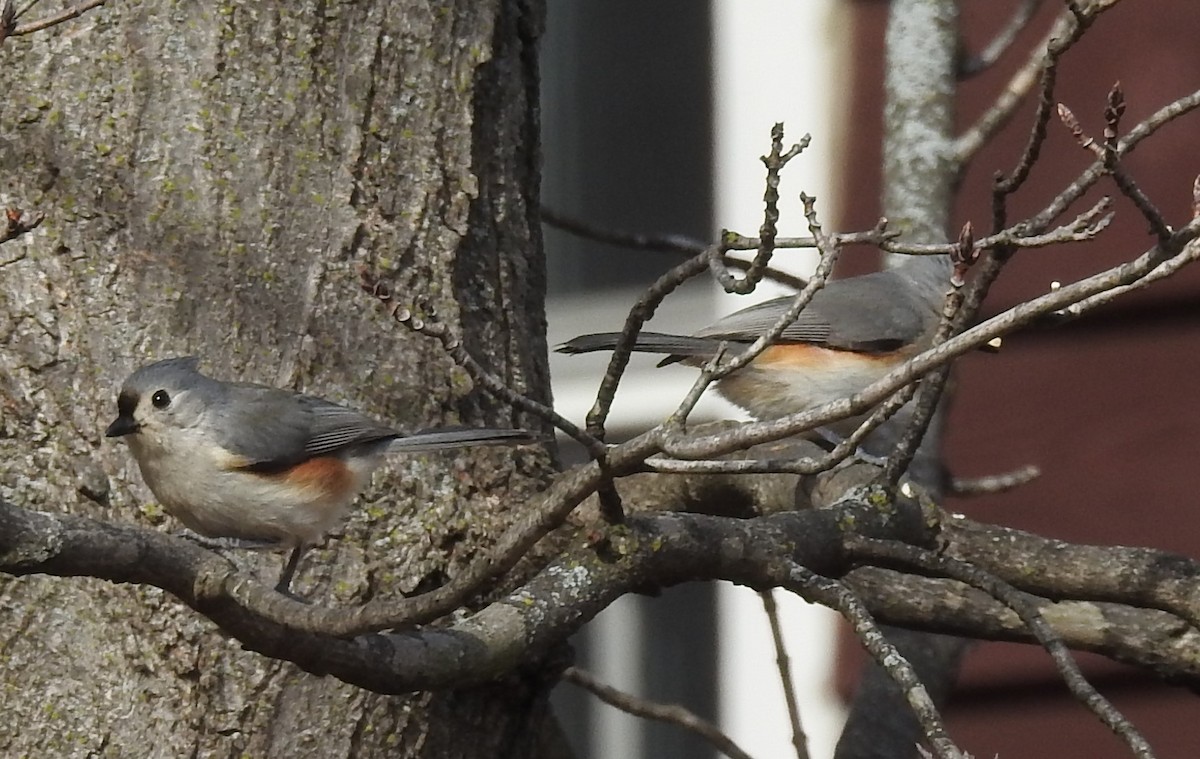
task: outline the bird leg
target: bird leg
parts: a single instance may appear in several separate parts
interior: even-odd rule
[[[299,600],[297,596],[290,591],[290,583],[294,576],[300,560],[306,548],[303,544],[299,544],[294,547],[285,564],[278,582],[275,588],[276,591],[291,598]]]

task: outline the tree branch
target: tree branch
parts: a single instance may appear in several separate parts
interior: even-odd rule
[[[85,13],[105,4],[108,0],[84,0],[59,12],[35,21],[18,25],[12,24],[19,15],[8,10],[12,8],[11,0],[5,0],[5,15],[6,23],[0,33],[0,44],[5,38],[32,34],[81,16]]]
[[[460,621],[406,632],[333,635],[305,629],[315,619],[353,619],[360,609],[319,609],[285,599],[237,570],[229,561],[186,540],[139,527],[110,524],[74,515],[29,512],[0,501],[0,572],[90,577],[160,587],[208,618],[249,649],[376,691],[390,693],[469,686],[499,678],[521,667],[535,666],[581,625],[622,594],[689,581],[725,579],[759,589],[788,586],[797,566],[830,579],[844,576],[872,613],[884,622],[983,638],[1030,640],[1030,635],[1015,615],[993,599],[948,581],[890,573],[885,586],[872,590],[881,570],[860,567],[869,557],[855,555],[853,541],[861,536],[929,546],[937,519],[910,504],[880,505],[877,490],[860,490],[837,507],[746,519],[685,514],[633,515],[626,524],[590,529],[518,590]],[[1174,682],[1200,687],[1200,664],[1194,656],[1200,634],[1187,620],[1200,619],[1200,565],[1191,559],[1154,550],[1071,545],[1012,530],[956,518],[943,520],[939,539],[949,555],[992,574],[1024,592],[1058,600],[1033,599],[1065,644],[1140,666]],[[265,597],[286,601],[286,623],[253,603]]]

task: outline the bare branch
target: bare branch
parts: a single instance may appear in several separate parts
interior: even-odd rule
[[[706,251],[710,244],[681,235],[647,235],[606,229],[542,208],[542,221],[554,227],[583,238],[640,250],[696,255]],[[874,229],[860,232],[832,234],[835,247],[843,247],[853,245],[881,245],[897,236],[899,232],[887,232],[886,219],[881,219]],[[749,237],[727,230],[721,239],[726,251],[758,250],[763,244],[759,237]],[[766,278],[796,290],[803,288],[807,280],[769,267],[764,272]],[[816,248],[818,243],[813,237],[775,237],[774,248]],[[727,268],[747,270],[753,262],[725,255],[722,262]],[[936,253],[920,250],[908,251],[895,251],[915,255],[931,255]]]
[[[987,528],[958,516],[944,522],[942,536],[949,541],[947,554],[972,564],[1027,592],[1052,598],[1116,602],[1169,612],[1200,632],[1200,563],[1188,558],[1154,550],[1116,546],[1073,545],[1015,530],[1006,530],[1006,539],[1029,555],[1029,560],[1018,567],[1006,565],[1004,559],[987,556],[988,541],[994,537]],[[1120,579],[1096,568],[1121,567]]]
[[[569,217],[543,205],[540,209],[540,215],[543,223],[581,238],[628,248],[648,251],[694,255],[702,252],[708,247],[707,243],[682,235],[649,235],[612,230],[587,223],[579,219]]]
[[[769,624],[776,653],[776,664],[785,698],[786,705],[792,730],[792,741],[796,751],[797,759],[808,759],[807,737],[802,725],[798,702],[792,677],[790,661],[783,636],[778,608],[772,590],[766,590],[759,593]]]
[[[1061,36],[1051,38],[1047,46],[1043,64],[1037,111],[1027,144],[1013,171],[1006,177],[998,178],[993,190],[993,230],[999,230],[1006,226],[1005,199],[1024,184],[1033,165],[1037,160],[1047,133],[1047,127],[1052,111],[1058,63],[1064,53],[1076,43],[1099,14],[1120,0],[1100,0],[1082,7],[1073,0],[1068,1],[1068,11],[1070,18]]]
[[[1026,465],[1010,472],[999,474],[967,479],[953,479],[950,485],[949,493],[956,496],[964,497],[1007,492],[1030,482],[1040,476],[1041,472],[1040,468],[1035,465]]]
[[[732,359],[724,362],[719,354],[705,366],[677,410],[664,425],[669,434],[679,434],[688,414],[711,383],[745,367],[775,342],[811,301],[813,297],[825,284],[837,259],[838,249],[826,245],[816,269],[804,287],[793,299],[789,306],[769,329]],[[806,196],[802,196],[810,217],[810,227],[818,237],[820,228],[811,206],[813,201]]]
[[[1061,191],[1042,211],[1013,226],[1013,231],[1019,234],[1038,233],[1058,218],[1088,190],[1108,173],[1103,160],[1097,160]],[[1200,90],[1197,90],[1161,108],[1133,128],[1118,143],[1115,151],[1118,157],[1123,157],[1133,151],[1139,143],[1172,121],[1200,107]]]
[[[811,475],[829,470],[854,454],[869,434],[890,418],[911,400],[916,390],[916,385],[908,385],[874,408],[870,415],[858,426],[852,434],[840,440],[831,451],[817,458],[788,456],[782,459],[702,460],[682,460],[656,455],[647,459],[645,463],[652,470],[664,473],[731,474],[788,474]],[[664,447],[670,447],[669,441]]]
[[[420,304],[423,313],[416,313],[417,304],[405,305],[395,299],[387,285],[373,277],[365,267],[359,271],[361,288],[380,302],[381,306],[399,323],[419,334],[437,339],[449,356],[471,376],[473,380],[501,399],[550,423],[580,443],[589,451],[603,455],[604,444],[593,438],[549,407],[525,396],[509,387],[502,379],[485,369],[464,347],[461,336],[447,324],[438,320],[429,303]]]
[[[1023,0],[1009,20],[989,43],[977,55],[964,58],[959,63],[959,79],[965,79],[980,73],[995,64],[999,59],[1012,45],[1022,30],[1026,27],[1042,4],[1042,0]]]
[[[1038,321],[1047,324],[1075,319],[1087,312],[1135,290],[1141,289],[1153,283],[1172,275],[1193,261],[1197,256],[1194,250],[1192,255],[1175,257],[1163,262],[1142,277],[1126,285],[1118,285],[1072,304],[1062,309],[1053,312],[1044,320]]]
[[[690,710],[678,704],[664,704],[641,698],[602,683],[590,673],[577,667],[568,667],[562,674],[563,679],[587,690],[609,705],[634,716],[653,720],[680,727],[701,737],[718,751],[732,759],[752,759],[733,740],[723,733],[712,723],[703,719]]]
[[[811,141],[811,136],[807,134],[787,151],[783,152],[783,141],[784,131],[782,123],[776,123],[771,130],[771,151],[762,160],[767,170],[764,197],[764,219],[759,232],[759,243],[756,254],[742,278],[735,278],[725,265],[725,258],[723,252],[719,254],[713,248],[709,263],[711,271],[727,293],[746,294],[752,292],[763,278],[775,249],[777,232],[780,173],[789,161],[807,148]]]
[[[703,265],[711,268],[722,260],[734,238],[745,239],[735,235],[725,234],[720,242],[661,276],[642,296],[629,312],[619,340],[613,351],[594,404],[587,417],[587,431],[599,440],[604,440],[604,425],[621,378],[627,366],[641,328],[652,315],[664,298],[685,281],[699,273],[698,266]],[[778,183],[778,169],[804,148],[797,144],[790,151],[768,161],[768,210],[765,217],[770,218],[773,205],[770,201],[772,171],[771,166],[778,164],[774,171],[774,182]],[[776,154],[774,142],[781,150],[782,126],[777,124],[772,132],[773,146],[772,156]],[[760,254],[759,270],[767,265],[769,254]],[[774,225],[764,221],[764,229],[769,229],[773,239]],[[760,250],[774,249],[773,240]],[[805,286],[804,291],[814,284],[811,279]],[[814,232],[814,239],[821,245],[818,235]],[[760,270],[755,276],[760,280],[762,275]],[[763,350],[759,347],[754,355]],[[753,344],[747,351],[754,350]]]
[[[10,27],[5,26],[7,33],[0,36],[0,42],[7,37],[21,36],[31,34],[79,17],[89,11],[105,4],[108,0],[84,0],[78,3],[50,16],[31,22]],[[11,1],[5,5],[11,7]],[[11,18],[15,21],[15,13]]]
[[[940,404],[944,387],[949,375],[949,364],[925,376],[922,380],[910,418],[887,460],[882,478],[894,487],[910,465]],[[955,253],[951,255],[953,267],[948,290],[943,300],[943,308],[939,324],[931,342],[931,346],[941,345],[954,332],[957,323],[960,329],[963,324],[955,319],[964,301],[961,291],[967,269],[977,260],[979,253],[974,247],[972,225],[968,222],[962,229]]]
[[[931,579],[873,567],[863,567],[848,574],[844,581],[860,595],[880,620],[907,628],[990,640],[1029,643],[1037,642],[1017,615],[987,594],[954,580]],[[1176,682],[1177,663],[1191,658],[1200,642],[1200,633],[1178,617],[1165,612],[1130,607],[1120,604],[1066,600],[1050,601],[1034,596],[1034,603],[1072,649],[1095,653],[1149,672],[1169,682]]]
[[[41,0],[29,0],[21,9],[17,10],[12,14],[14,19],[17,19],[22,17],[36,6]],[[11,5],[11,2],[7,4]]]
[[[708,268],[708,253],[701,253],[676,266],[658,278],[643,294],[627,315],[620,339],[613,350],[595,401],[587,416],[587,431],[600,440],[604,440],[606,420],[625,370],[632,355],[637,336],[665,298],[687,280],[700,274]]]
[[[30,513],[0,501],[0,572],[81,576],[158,586],[209,618],[251,650],[381,692],[457,687],[492,679],[555,648],[571,632],[617,597],[636,589],[719,577],[760,589],[786,585],[796,563],[831,578],[846,573],[884,622],[983,638],[1029,640],[1020,620],[983,594],[974,595],[956,583],[887,573],[875,592],[870,582],[885,570],[857,569],[849,538],[857,535],[927,546],[940,539],[946,555],[972,564],[1027,592],[1062,599],[1052,610],[1039,600],[1043,613],[1070,646],[1104,654],[1182,683],[1200,685],[1200,669],[1195,656],[1200,634],[1187,620],[1200,620],[1200,562],[1157,550],[1073,545],[957,517],[942,518],[940,536],[928,531],[939,519],[904,504],[882,505],[873,489],[845,497],[838,506],[745,519],[669,513],[653,516],[636,515],[620,528],[589,529],[590,538],[569,541],[570,547],[520,589],[471,616],[448,625],[388,635],[361,635],[366,630],[420,624],[459,608],[445,599],[495,570],[504,571],[503,550],[435,592],[409,599],[373,601],[355,608],[323,608],[293,601],[242,575],[227,560],[184,539],[143,528],[106,523],[74,515]],[[730,488],[716,486],[711,497],[727,501]],[[578,484],[576,472],[563,475]]]
[[[1017,108],[1039,80],[1039,74],[1046,64],[1046,53],[1052,41],[1063,36],[1072,25],[1074,17],[1065,10],[1041,42],[1035,46],[1028,60],[1017,70],[994,100],[990,108],[956,140],[955,152],[960,172],[983,146],[1006,124],[1010,121]]]

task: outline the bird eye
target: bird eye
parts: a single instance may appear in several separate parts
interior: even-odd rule
[[[168,393],[164,390],[159,389],[154,393],[151,399],[153,406],[160,409],[163,409],[170,405],[171,399]]]

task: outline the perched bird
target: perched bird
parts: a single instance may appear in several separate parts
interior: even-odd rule
[[[897,268],[828,282],[773,344],[746,366],[718,381],[717,391],[758,419],[770,419],[801,412],[857,393],[930,345],[939,324],[941,307],[952,269],[948,256],[916,258]],[[709,360],[722,342],[745,347],[771,328],[792,303],[792,295],[749,306],[687,336],[645,332],[638,334],[634,351],[668,354],[660,365],[680,361],[699,367]],[[579,336],[559,346],[556,351],[571,354],[614,349],[621,333],[600,333]]]
[[[105,430],[106,437],[125,437],[147,485],[166,510],[193,531],[207,537],[270,542],[291,550],[276,589],[286,594],[302,553],[345,517],[352,500],[366,485],[387,451],[426,451],[476,445],[535,443],[537,436],[526,430],[451,428],[405,434],[346,407],[312,396],[255,384],[220,381],[200,374],[196,357],[161,360],[138,369],[126,379],[117,398],[118,416]]]

